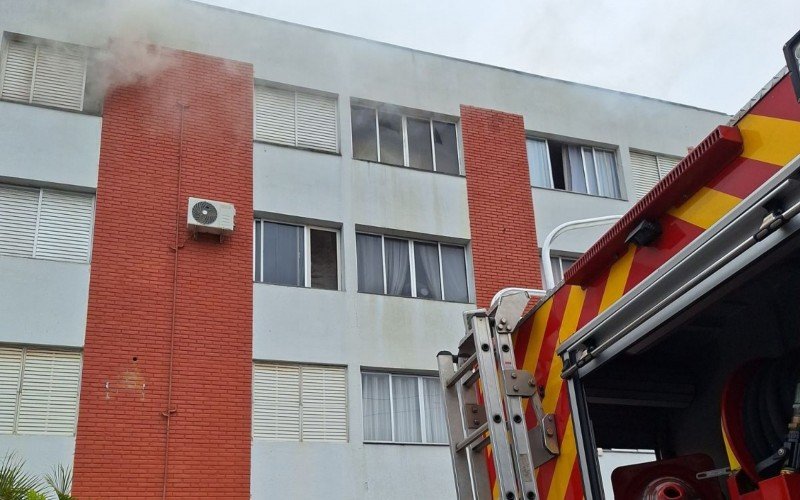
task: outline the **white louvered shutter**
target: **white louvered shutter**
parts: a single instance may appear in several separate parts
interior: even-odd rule
[[[632,170],[633,174],[634,188],[637,199],[640,199],[650,191],[660,179],[656,156],[632,151],[630,153]]]
[[[285,145],[296,146],[295,103],[295,92],[268,87],[258,86],[255,92],[255,139]]]
[[[663,178],[680,162],[680,158],[658,156],[657,159],[659,173],[661,178]]]
[[[17,432],[23,434],[53,434],[70,435],[74,434],[77,417],[78,397],[81,369],[81,354],[76,352],[33,350],[28,349],[25,354],[22,382],[19,403],[19,413],[17,423]]]
[[[36,56],[36,47],[34,44],[15,41],[9,41],[5,55],[5,62],[3,70],[3,76],[2,89],[0,96],[4,99],[26,102],[30,102],[32,80],[33,76]]]
[[[347,441],[347,426],[346,369],[342,367],[304,366],[302,370],[302,441]]]
[[[253,396],[253,438],[277,441],[300,441],[300,368],[296,366],[259,363],[254,365]]]
[[[39,203],[39,189],[35,189],[4,185],[0,185],[0,254],[25,257],[32,257],[33,253],[36,229],[36,225]]]
[[[58,191],[43,189],[35,253],[35,258],[80,262],[88,262],[90,250],[93,218],[93,196],[88,194]]]
[[[0,348],[0,434],[9,434],[13,432],[17,405],[17,398],[18,394],[22,363],[22,350],[13,348]]]
[[[60,46],[40,45],[38,50],[31,103],[81,111],[83,105],[85,78],[87,61],[85,52]]]
[[[297,146],[332,152],[338,152],[337,103],[336,99],[320,95],[298,92],[296,104],[297,128]]]

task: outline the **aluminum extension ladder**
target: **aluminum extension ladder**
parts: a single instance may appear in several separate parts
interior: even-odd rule
[[[445,350],[437,355],[440,379],[445,407],[451,454],[458,500],[484,500],[493,498],[484,449],[490,445],[501,500],[531,500],[539,498],[533,469],[558,455],[558,442],[553,415],[544,415],[537,384],[532,373],[516,368],[511,337],[531,296],[528,290],[513,289],[488,310],[466,311],[464,315],[466,334],[460,341],[457,356]],[[523,399],[529,399],[539,423],[529,431],[525,420]],[[480,399],[477,383],[480,379]]]

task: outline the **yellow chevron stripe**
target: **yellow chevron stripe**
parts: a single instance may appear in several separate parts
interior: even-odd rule
[[[701,228],[706,229],[712,225],[735,207],[742,200],[729,194],[709,188],[703,187],[680,206],[672,209],[668,213],[678,218]]]
[[[629,244],[627,252],[611,266],[608,279],[607,279],[600,306],[598,311],[601,313],[620,298],[624,293],[625,285],[627,281],[634,256],[636,247],[632,244]]]
[[[730,446],[728,438],[723,425],[722,434],[725,448],[726,452],[729,462],[729,466],[732,471],[740,470],[741,466],[738,460],[733,452],[732,447]]]
[[[567,300],[559,331],[559,339],[562,340],[566,339],[576,331],[579,318],[585,297],[585,291],[578,286],[571,286]],[[542,403],[545,413],[550,413],[554,412],[558,399],[563,381],[560,375],[563,367],[563,363],[560,356],[553,354],[553,358],[545,387],[545,394]]]
[[[560,444],[560,454],[558,457],[549,491],[543,497],[549,500],[562,500],[566,493],[574,464],[577,456],[576,443],[571,414],[566,425],[565,432]]]
[[[565,311],[562,320],[559,330],[559,343],[564,341],[576,331],[580,315],[586,294],[586,290],[578,286],[570,286],[570,289]]]
[[[742,135],[744,142],[744,149],[741,156],[748,158],[781,166],[785,165],[800,153],[800,122],[789,120],[758,115],[750,114],[742,118],[737,125]]]
[[[539,358],[547,324],[549,319],[553,303],[553,298],[551,297],[535,312],[533,320],[529,339],[522,365],[522,370],[534,371]]]

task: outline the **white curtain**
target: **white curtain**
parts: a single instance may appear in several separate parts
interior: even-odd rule
[[[392,375],[392,387],[394,411],[394,421],[395,427],[394,440],[397,442],[422,442],[421,433],[419,399],[417,377],[411,376],[404,376]]]
[[[304,231],[302,227],[269,222],[265,222],[263,227],[264,233],[264,281],[269,283],[287,285],[304,286],[305,282],[304,272],[303,243]]]
[[[439,256],[438,245],[415,242],[414,245],[416,284],[417,297],[441,300],[441,284],[439,268]]]
[[[526,142],[531,184],[534,186],[553,188],[552,175],[549,160],[548,150],[546,141],[537,139],[528,139]]]
[[[445,419],[445,415],[440,383],[438,379],[426,377],[422,379],[425,411],[423,417],[425,427],[427,442],[432,443],[448,443],[448,438]]]
[[[587,187],[587,193],[595,195],[600,194],[598,188],[598,182],[592,148],[581,148]]]
[[[465,251],[463,247],[443,245],[441,247],[444,294],[444,298],[449,301],[466,302],[469,300],[468,293],[466,268]]]
[[[615,154],[611,151],[599,150],[594,150],[594,155],[598,179],[599,195],[616,198],[621,198],[621,193],[616,168]]]
[[[362,373],[363,406],[364,438],[367,441],[392,441],[391,414],[391,409],[389,385],[389,374]]]
[[[370,293],[384,293],[383,273],[382,240],[380,236],[361,234],[357,234],[358,291]]]
[[[566,190],[581,193],[587,193],[587,186],[584,171],[581,150],[580,146],[571,146],[565,145],[562,149],[562,158],[564,166],[564,173],[566,186]]]
[[[390,295],[406,296],[411,297],[411,291],[410,268],[408,241],[389,238],[384,238],[384,245],[386,272],[386,293]]]

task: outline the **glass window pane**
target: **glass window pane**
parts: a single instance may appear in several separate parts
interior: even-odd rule
[[[378,117],[380,144],[380,162],[397,165],[404,165],[403,141],[402,120],[402,115],[382,111],[378,111]]]
[[[621,193],[616,166],[615,155],[614,151],[600,150],[594,150],[598,179],[598,189],[600,195],[615,198],[621,198]]]
[[[392,375],[392,389],[394,410],[395,442],[421,442],[421,430],[418,385],[417,377],[411,376],[402,376]]]
[[[263,222],[264,240],[264,281],[268,283],[286,285],[304,286],[303,227],[267,222]]]
[[[458,149],[455,124],[442,122],[433,121],[433,136],[435,148],[436,166],[436,171],[459,175],[460,171],[458,157]]]
[[[431,142],[431,126],[429,121],[409,118],[407,120],[407,129],[409,156],[409,166],[419,169],[433,171],[433,158]]]
[[[411,283],[408,241],[404,240],[389,238],[384,238],[385,252],[386,280],[386,294],[393,295],[411,297]]]
[[[438,379],[429,377],[422,378],[425,415],[424,413],[423,418],[425,427],[427,442],[432,443],[448,443],[448,438],[440,383]]]
[[[335,290],[338,289],[338,277],[337,234],[332,231],[310,229],[310,245],[311,287]]]
[[[358,291],[370,293],[384,293],[382,245],[380,236],[361,234],[357,234],[357,256],[358,278]]]
[[[562,150],[562,159],[564,167],[564,173],[566,190],[582,193],[588,193],[583,159],[580,146],[563,145]]]
[[[442,264],[444,291],[444,299],[449,301],[468,302],[469,300],[467,281],[465,251],[464,247],[445,245],[441,245]]]
[[[553,188],[552,178],[549,160],[549,155],[546,141],[537,139],[528,139],[526,142],[527,153],[529,166],[531,185],[540,187]]]
[[[561,268],[561,260],[557,257],[551,257],[550,260],[554,282],[556,283],[560,282],[563,278],[563,271]]]
[[[363,414],[364,428],[364,441],[392,441],[391,413],[389,383],[389,374],[362,373]]]
[[[593,152],[591,148],[582,148],[582,152],[585,174],[587,189],[588,194],[592,194],[596,195],[599,194],[598,187],[598,180],[597,178]]]
[[[354,158],[371,161],[377,161],[377,134],[374,109],[357,106],[351,106],[352,137],[353,141],[353,154]]]
[[[261,235],[262,229],[260,221],[254,221],[255,230],[254,233],[254,281],[259,282],[262,280],[261,275],[261,251],[262,253],[261,244]]]
[[[416,297],[441,300],[441,286],[439,266],[439,258],[438,245],[426,243],[414,242],[415,273],[416,289]]]

